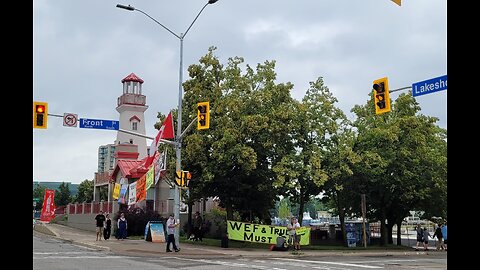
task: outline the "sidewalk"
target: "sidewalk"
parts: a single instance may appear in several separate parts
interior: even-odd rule
[[[108,240],[95,241],[95,232],[86,231],[58,224],[42,223],[35,224],[34,232],[42,233],[57,238],[62,239],[72,243],[100,250],[110,251],[116,254],[135,256],[162,256],[169,257],[174,256],[197,257],[275,257],[279,256],[296,258],[306,256],[338,256],[361,255],[365,256],[372,255],[381,255],[385,256],[394,255],[405,255],[414,254],[417,252],[409,252],[398,250],[375,250],[361,251],[363,250],[347,251],[337,251],[303,250],[297,253],[289,251],[283,252],[268,250],[269,245],[265,245],[265,249],[249,249],[227,248],[194,245],[186,243],[180,243],[180,252],[165,253],[167,243],[154,243],[143,240],[131,240],[127,239],[122,241],[112,238]]]

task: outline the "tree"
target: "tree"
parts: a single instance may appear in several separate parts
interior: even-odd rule
[[[36,203],[35,210],[41,210],[43,203],[45,192],[46,187],[41,185],[37,183],[35,188],[33,191],[33,198],[37,198],[40,200]]]
[[[272,168],[277,175],[277,180],[276,185],[281,186],[286,193],[294,202],[299,204],[299,222],[302,222],[304,207],[307,202],[314,196],[318,195],[321,191],[322,187],[329,177],[322,165],[326,150],[332,137],[338,132],[339,125],[346,121],[346,117],[342,111],[334,106],[337,100],[325,85],[322,77],[318,77],[316,81],[310,82],[310,86],[301,102],[295,106],[294,128],[293,135],[294,149],[284,156],[279,164]]]
[[[74,197],[73,202],[83,203],[84,202],[92,202],[93,200],[93,191],[94,187],[93,180],[91,180],[85,179],[84,181],[79,184],[78,189],[77,195]]]
[[[57,189],[55,196],[55,204],[57,207],[60,206],[65,206],[69,203],[71,202],[71,195],[68,183],[62,182],[58,188]]]
[[[340,222],[342,233],[344,246],[348,246],[346,234],[345,221],[346,216],[354,214],[351,206],[355,204],[355,198],[363,191],[353,184],[354,174],[354,167],[360,160],[360,156],[352,150],[356,140],[355,135],[351,129],[350,122],[345,119],[341,123],[336,133],[332,135],[326,147],[324,163],[325,170],[329,177],[328,181],[324,184],[324,200],[330,200],[335,206]]]
[[[189,131],[184,139],[185,152],[182,164],[192,172],[195,185],[191,196],[219,196],[221,204],[226,208],[228,219],[232,219],[234,210],[238,210],[243,219],[251,220],[256,217],[265,222],[270,222],[269,209],[273,208],[277,192],[272,185],[275,176],[271,169],[281,158],[293,148],[290,124],[294,112],[292,106],[293,100],[289,94],[293,86],[289,83],[276,83],[275,62],[270,60],[257,65],[255,69],[247,65],[243,73],[241,66],[244,61],[241,57],[230,58],[225,68],[213,54],[214,48],[210,48],[208,53],[200,59],[200,63],[189,67],[190,80],[184,83],[185,94],[183,114],[185,118],[184,126],[188,125],[189,121],[195,118],[197,110],[196,103],[202,101],[209,101],[211,110],[210,129],[199,132],[195,130]]]
[[[408,215],[408,211],[414,209],[425,208],[434,197],[445,198],[446,192],[446,165],[446,139],[443,141],[443,133],[435,124],[438,119],[419,114],[420,108],[410,93],[400,95],[393,105],[392,113],[384,114],[379,116],[374,114],[373,98],[364,106],[355,106],[352,110],[358,117],[354,124],[358,131],[358,138],[354,149],[363,158],[355,170],[359,186],[367,191],[367,202],[370,210],[369,215],[381,222],[381,245],[392,243],[392,227],[396,224],[400,233],[402,219]],[[401,237],[397,237],[398,245]],[[446,202],[439,205],[444,206]],[[434,189],[438,194],[433,193]]]
[[[284,198],[280,200],[278,208],[278,217],[281,219],[288,219],[290,216],[291,218],[291,212],[290,203],[288,199],[289,198]]]

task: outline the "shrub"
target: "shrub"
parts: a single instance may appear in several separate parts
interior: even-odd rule
[[[161,216],[158,212],[155,212],[150,210],[146,211],[140,208],[132,208],[126,211],[118,211],[114,216],[112,221],[112,225],[115,224],[113,227],[115,229],[112,231],[116,232],[118,227],[117,222],[118,218],[120,217],[120,213],[124,212],[127,222],[127,236],[144,236],[145,232],[145,227],[148,221],[161,221],[165,224],[165,218]]]

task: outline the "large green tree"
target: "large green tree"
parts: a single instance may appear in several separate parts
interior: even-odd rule
[[[446,192],[446,166],[446,142],[443,138],[444,133],[435,123],[438,119],[420,114],[420,107],[410,93],[400,95],[392,105],[392,111],[381,115],[375,115],[372,98],[365,106],[355,106],[352,110],[357,116],[355,123],[358,133],[354,150],[363,158],[356,168],[358,186],[367,193],[367,199],[370,217],[381,221],[381,244],[392,243],[392,228],[396,223],[399,233],[403,218],[407,216],[409,210],[425,208],[431,200],[440,201],[434,197],[445,198]],[[438,208],[442,208],[445,204],[441,202]],[[401,243],[398,235],[397,244]],[[436,211],[430,207],[431,213]]]
[[[269,209],[273,208],[277,192],[272,185],[275,175],[271,169],[292,149],[291,124],[294,113],[290,92],[293,86],[289,83],[276,83],[275,61],[266,61],[253,68],[247,64],[243,70],[244,60],[240,57],[230,58],[224,68],[213,53],[216,48],[210,48],[209,52],[196,64],[189,67],[190,80],[184,83],[185,94],[183,115],[185,119],[184,126],[196,117],[197,103],[203,101],[209,101],[211,113],[209,130],[190,130],[184,140],[185,153],[182,163],[184,167],[193,172],[193,180],[192,196],[217,196],[227,211],[227,218],[233,218],[233,210],[238,211],[244,220],[257,218],[270,223]]]
[[[304,207],[309,200],[320,193],[324,184],[329,177],[322,164],[326,150],[331,143],[332,138],[346,119],[345,115],[339,108],[335,107],[336,99],[324,83],[323,78],[319,77],[316,81],[310,82],[310,86],[301,102],[295,106],[295,115],[293,125],[294,126],[293,135],[294,149],[284,156],[279,164],[273,168],[277,175],[276,185],[283,187],[283,190],[287,196],[291,197],[291,200],[299,205],[299,222],[302,222]]]

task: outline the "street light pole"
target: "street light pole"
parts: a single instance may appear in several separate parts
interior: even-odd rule
[[[213,4],[219,0],[209,0],[202,8],[197,15],[185,32],[178,35],[167,27],[162,24],[149,15],[143,11],[133,7],[129,5],[128,6],[117,4],[116,7],[130,11],[136,11],[140,12],[145,15],[180,40],[180,52],[179,75],[179,89],[178,100],[177,123],[176,148],[176,172],[181,171],[181,163],[182,125],[182,99],[183,91],[182,87],[183,75],[183,42],[184,38],[188,32],[207,5]],[[175,185],[174,196],[174,216],[175,220],[180,220],[180,196],[179,189],[177,185]],[[175,228],[175,238],[176,246],[179,247],[179,228]]]

